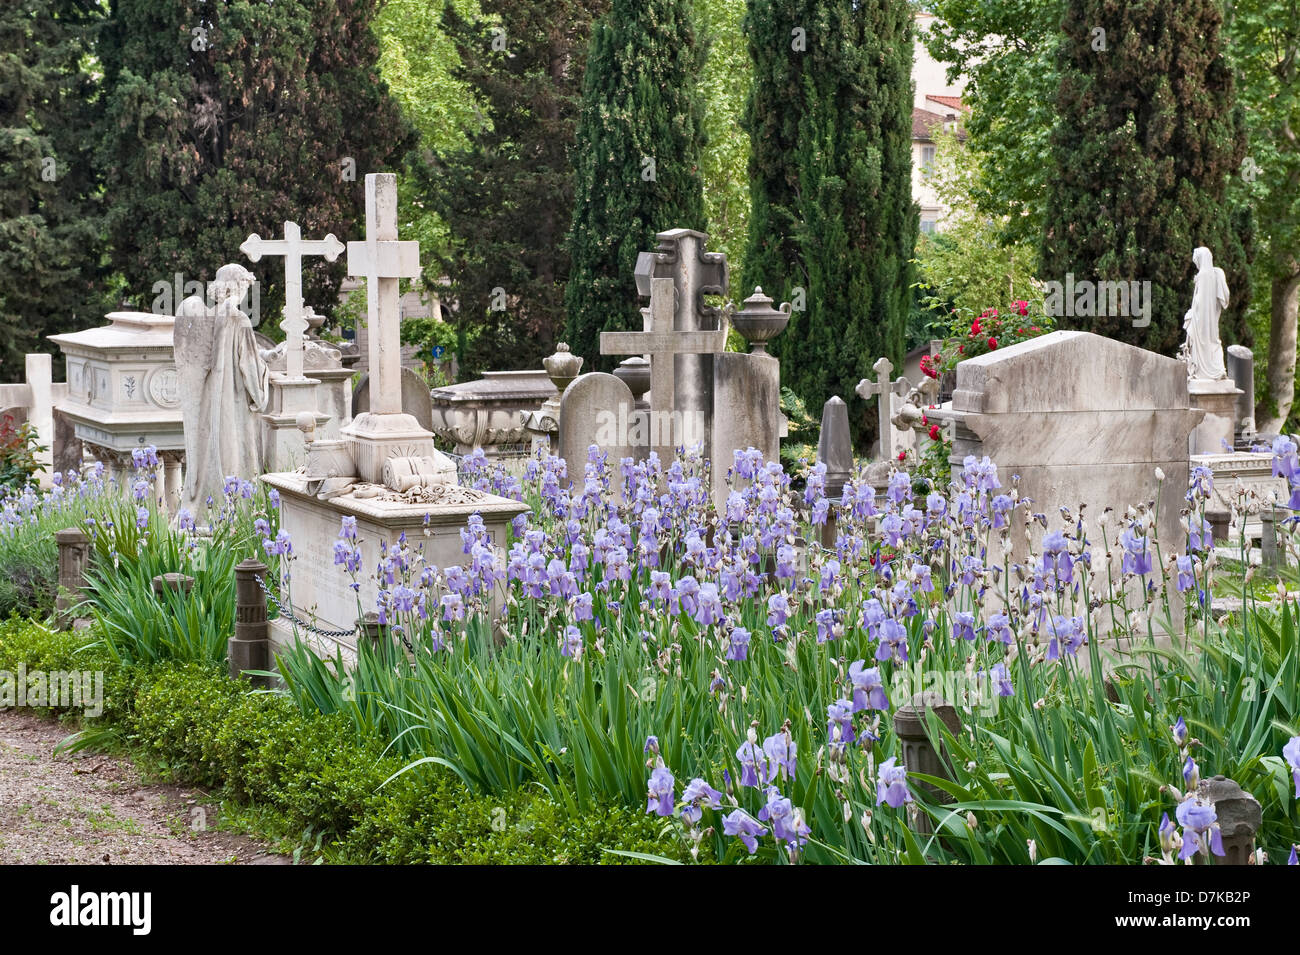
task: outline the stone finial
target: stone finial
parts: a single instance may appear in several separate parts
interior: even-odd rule
[[[844,485],[851,475],[853,467],[853,453],[847,404],[839,396],[833,396],[824,403],[817,453],[817,460],[826,466],[826,495],[831,498],[838,497],[842,493]]]
[[[784,303],[778,308],[772,308],[773,300],[764,294],[760,286],[756,286],[752,295],[745,299],[740,310],[735,312],[730,318],[731,324],[742,337],[752,346],[751,353],[766,354],[766,343],[781,333],[788,325],[792,308],[790,303]]]
[[[542,360],[543,367],[553,383],[561,394],[579,374],[584,361],[584,357],[573,355],[570,351],[569,345],[564,342],[558,342],[555,353]]]

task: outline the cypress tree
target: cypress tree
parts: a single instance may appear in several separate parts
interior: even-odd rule
[[[260,299],[264,330],[273,330],[283,301],[283,259],[265,258],[253,267],[237,249],[250,232],[279,237],[284,220],[295,220],[310,239],[332,232],[343,241],[362,237],[365,173],[391,171],[412,145],[412,134],[377,74],[378,44],[370,28],[376,0],[303,0],[293,3],[213,3],[202,0],[114,0],[101,53],[107,89],[107,123],[98,151],[112,203],[108,214],[114,265],[124,275],[128,294],[146,308],[153,299],[152,286],[179,273],[187,280],[208,281],[223,262],[240,262],[254,269],[262,283]],[[327,310],[334,304],[345,263],[304,258],[304,301]]]
[[[1060,325],[1104,334],[1171,355],[1183,339],[1182,318],[1191,303],[1194,247],[1207,246],[1226,275],[1233,299],[1220,324],[1224,343],[1249,340],[1243,317],[1250,295],[1247,267],[1252,228],[1247,217],[1224,202],[1228,179],[1240,169],[1246,148],[1244,124],[1234,105],[1232,74],[1222,52],[1218,0],[1139,0],[1119,5],[1100,0],[1068,0],[1063,25],[1056,129],[1053,134],[1040,279],[1064,283],[1068,272],[1078,281],[1151,281],[1150,325],[1135,328],[1133,317],[1079,315],[1057,319]]]
[[[0,9],[0,381],[22,380],[24,353],[51,350],[42,336],[98,323],[109,306],[102,259],[100,195],[91,157],[93,138],[86,133],[96,125],[99,106],[98,92],[87,63],[103,13],[96,0],[13,0]]]
[[[704,143],[703,108],[697,81],[707,53],[693,32],[690,3],[683,0],[613,0],[609,14],[594,27],[586,71],[576,140],[577,174],[570,244],[571,264],[565,299],[567,315],[566,335],[572,351],[586,359],[584,370],[609,370],[620,358],[599,356],[599,333],[604,330],[640,329],[641,321],[633,277],[637,252],[654,249],[654,234],[676,227],[706,231],[700,158]]]
[[[460,356],[463,375],[486,368],[534,368],[553,350],[557,332],[563,329],[565,284],[569,275],[568,237],[574,197],[573,148],[584,67],[593,19],[608,9],[608,0],[483,0],[479,8],[501,25],[464,18],[449,4],[443,17],[447,35],[455,42],[462,66],[454,72],[485,106],[490,125],[470,134],[468,147],[435,157],[427,184],[432,205],[448,225],[454,239],[442,264],[453,285],[446,296],[456,304],[453,320],[460,328],[480,330],[476,343]]]
[[[745,266],[745,290],[759,284],[776,300],[790,300],[796,308],[786,331],[772,342],[771,351],[782,361],[782,380],[814,410],[834,394],[847,398],[881,355],[901,363],[908,310],[918,211],[911,198],[912,10],[903,0],[749,0],[747,28],[755,78],[745,117],[751,140],[751,212]],[[874,411],[859,404],[852,417],[857,440],[874,438]]]

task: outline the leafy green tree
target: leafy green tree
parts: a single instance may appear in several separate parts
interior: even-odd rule
[[[453,75],[485,108],[487,124],[467,137],[463,148],[445,148],[432,160],[424,187],[431,206],[447,221],[453,240],[438,262],[452,281],[446,298],[455,304],[454,323],[462,333],[461,373],[470,375],[487,368],[534,368],[553,350],[557,331],[563,327],[565,284],[569,274],[568,235],[574,200],[573,153],[584,64],[593,20],[608,8],[608,0],[481,0],[483,19],[471,21],[448,7],[443,30],[453,40],[460,65]]]
[[[911,197],[912,7],[902,0],[797,0],[793,2],[750,0],[746,26],[755,77],[745,119],[751,142],[751,204],[744,286],[762,285],[774,298],[791,300],[795,308],[787,330],[773,341],[771,350],[782,360],[782,380],[814,410],[832,395],[848,396],[882,354],[900,363],[911,294],[912,261],[919,212]],[[853,423],[858,441],[874,437],[874,416],[859,404]]]
[[[925,6],[935,17],[922,37],[929,52],[938,61],[949,65],[949,78],[966,77],[963,100],[970,109],[964,124],[969,137],[966,144],[989,174],[971,185],[979,210],[998,219],[1003,242],[1040,242],[1046,208],[1046,180],[1053,157],[1050,138],[1056,119],[1055,97],[1059,82],[1058,51],[1065,0],[1000,0],[996,4],[975,0],[935,0]]]
[[[917,247],[917,264],[924,283],[925,298],[938,327],[947,327],[955,318],[967,322],[992,307],[1007,315],[1013,301],[1027,301],[1031,316],[1042,315],[1043,291],[1035,276],[1038,247],[1027,240],[1004,242],[1009,216],[991,217],[980,211],[976,196],[989,173],[981,166],[981,157],[951,132],[935,131],[936,154],[929,178],[938,199],[949,211],[936,234],[920,236]]]
[[[1267,340],[1267,372],[1255,377],[1263,393],[1256,410],[1256,426],[1263,432],[1295,429],[1295,400],[1297,306],[1300,301],[1300,134],[1300,13],[1294,0],[1236,0],[1226,29],[1232,41],[1228,48],[1238,78],[1238,100],[1245,106],[1250,145],[1235,183],[1237,191],[1264,213],[1257,216],[1261,249],[1253,270],[1256,309]]]
[[[683,227],[707,232],[701,166],[704,145],[704,105],[697,85],[706,53],[693,28],[690,3],[682,0],[613,0],[609,13],[594,28],[586,67],[576,141],[577,177],[570,240],[571,265],[565,300],[567,314],[566,337],[573,352],[586,358],[585,370],[611,369],[619,358],[599,356],[599,332],[641,327],[633,276],[637,252],[652,249],[656,232]]]
[[[94,127],[100,110],[99,92],[87,63],[103,13],[95,0],[10,0],[0,10],[0,381],[22,380],[24,353],[51,350],[42,336],[99,323],[111,302],[102,261],[101,196],[90,155],[93,139],[86,131]]]
[[[107,213],[114,263],[137,302],[150,302],[154,284],[182,273],[186,280],[208,280],[222,263],[242,260],[237,247],[250,232],[279,236],[284,220],[295,220],[309,238],[332,232],[341,239],[360,237],[363,230],[364,174],[397,169],[414,137],[376,71],[380,48],[371,29],[377,0],[314,0],[272,4],[239,0],[218,4],[194,0],[113,0],[100,51],[106,87],[106,127],[100,142],[99,161],[112,202]],[[331,265],[314,257],[304,262],[304,298],[313,305],[332,307],[344,269],[343,259]],[[262,282],[260,305],[269,331],[283,302],[283,261],[265,258],[254,268]]]
[[[705,104],[704,124],[707,140],[701,159],[701,169],[705,187],[705,210],[710,229],[709,249],[726,254],[733,276],[743,275],[743,262],[750,202],[747,171],[750,149],[749,140],[741,124],[752,78],[752,62],[749,58],[743,31],[745,0],[695,0],[700,35],[707,37],[709,53],[700,82]]]
[[[1248,340],[1243,315],[1249,294],[1248,261],[1249,226],[1233,214],[1226,200],[1229,179],[1238,172],[1246,150],[1244,118],[1234,106],[1233,78],[1220,41],[1221,14],[1217,0],[1138,0],[1120,6],[1103,0],[1068,0],[1060,48],[1060,86],[1056,101],[1059,122],[1053,132],[1040,275],[1045,280],[1064,281],[1070,272],[1076,280],[1151,281],[1151,315],[1146,328],[1123,316],[1074,316],[1059,321],[1173,355],[1183,338],[1182,317],[1190,302],[1194,247],[1209,246],[1235,294],[1220,329],[1227,342]]]

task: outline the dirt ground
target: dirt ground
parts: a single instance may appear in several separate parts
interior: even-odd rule
[[[215,830],[217,807],[203,792],[176,786],[146,784],[129,759],[93,753],[53,755],[53,750],[70,731],[64,726],[21,709],[0,710],[0,864],[289,864],[290,858],[272,853],[246,836]]]

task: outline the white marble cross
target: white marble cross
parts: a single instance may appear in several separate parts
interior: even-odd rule
[[[877,375],[876,383],[864,378],[855,388],[855,394],[868,401],[873,396],[878,397],[878,420],[880,459],[888,461],[893,460],[895,455],[893,426],[891,420],[893,412],[891,395],[893,391],[893,384],[889,379],[894,367],[886,357],[882,357],[872,366]]]
[[[365,178],[366,236],[364,241],[347,243],[348,275],[367,280],[367,323],[370,373],[371,377],[370,410],[372,414],[402,414],[401,387],[400,299],[399,281],[403,278],[416,278],[421,274],[418,241],[397,241],[397,176],[391,173],[369,173]]]
[[[651,386],[650,391],[652,422],[669,421],[677,408],[674,356],[680,354],[711,354],[726,351],[726,328],[715,330],[675,330],[673,326],[677,292],[673,277],[651,278],[650,317],[647,330],[602,332],[600,338],[601,355],[648,355],[651,363]],[[658,434],[660,425],[654,424],[652,433]],[[665,449],[657,448],[662,454]]]
[[[284,317],[280,325],[286,336],[286,377],[295,380],[303,378],[304,352],[303,336],[309,326],[303,312],[302,289],[302,256],[307,255],[321,255],[331,263],[345,250],[343,244],[331,233],[321,240],[303,240],[298,224],[286,220],[284,224],[284,239],[263,239],[256,233],[250,235],[239,248],[254,264],[264,255],[279,255],[285,258],[285,294]]]

